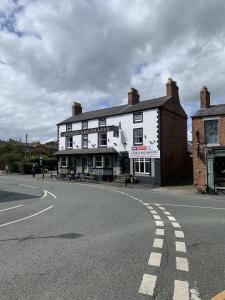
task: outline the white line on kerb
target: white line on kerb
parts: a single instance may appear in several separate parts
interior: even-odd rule
[[[155,284],[156,284],[157,276],[146,274],[144,274],[143,277],[141,285],[139,289],[139,293],[145,294],[148,295],[153,296],[154,292]]]
[[[18,206],[11,207],[1,210],[0,211],[1,212],[7,211],[15,208],[21,207],[24,205],[16,205]]]
[[[182,252],[186,253],[186,247],[185,242],[181,242],[177,241],[175,243],[176,247],[176,251],[178,252]]]
[[[0,227],[6,226],[12,224],[28,219],[40,214],[52,208],[53,207],[55,206],[52,205],[50,206],[45,209],[34,214],[20,219],[6,223],[2,224],[0,224]]]
[[[189,300],[189,285],[187,281],[185,281],[175,280],[174,283],[174,295],[173,300]]]
[[[161,253],[153,252],[150,254],[150,256],[148,264],[152,266],[156,266],[158,267],[160,266],[162,254]]]
[[[187,258],[180,257],[176,257],[176,268],[177,270],[186,271],[188,272],[189,270],[188,262]]]
[[[153,247],[156,248],[162,248],[163,246],[163,239],[157,238],[155,238],[153,243]]]

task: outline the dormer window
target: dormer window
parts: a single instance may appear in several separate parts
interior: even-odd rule
[[[133,123],[136,123],[143,122],[143,112],[137,112],[133,114]]]
[[[99,127],[107,126],[106,125],[106,118],[100,118],[99,121]]]
[[[68,123],[67,125],[66,123],[66,131],[71,131],[72,129],[72,123]]]

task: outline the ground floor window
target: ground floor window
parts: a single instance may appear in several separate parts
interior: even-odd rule
[[[134,161],[134,172],[140,174],[146,174],[151,175],[151,162],[150,158],[135,158]]]
[[[95,164],[96,168],[102,168],[103,166],[103,161],[102,157],[103,159],[102,155],[97,155],[95,160]]]
[[[61,166],[63,167],[67,167],[67,157],[63,157],[65,156],[61,157]]]

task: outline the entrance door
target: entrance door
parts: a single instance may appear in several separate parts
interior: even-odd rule
[[[130,161],[129,157],[128,152],[122,152],[121,155],[121,168],[122,174],[130,174]]]
[[[214,160],[214,171],[215,185],[219,187],[225,187],[225,157],[215,157]]]
[[[87,158],[82,158],[82,173],[88,173],[88,165]]]

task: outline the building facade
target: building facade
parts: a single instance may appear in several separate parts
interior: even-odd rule
[[[204,85],[200,93],[200,109],[192,117],[193,152],[193,165],[194,185],[198,191],[206,192],[211,191],[215,192],[219,189],[225,187],[225,105],[210,105],[210,94],[207,88]]]
[[[88,112],[83,113],[82,108],[80,103],[74,102],[72,109],[72,116],[58,124],[58,150],[56,154],[59,159],[59,173],[63,174],[73,171],[76,173],[93,173],[104,179],[112,179],[121,174],[131,174],[136,176],[139,181],[155,185],[163,185],[184,175],[185,171],[185,164],[187,156],[187,117],[180,103],[178,88],[175,81],[171,79],[167,82],[167,96],[149,100],[140,101],[138,91],[132,87],[128,93],[128,103],[125,105]]]

